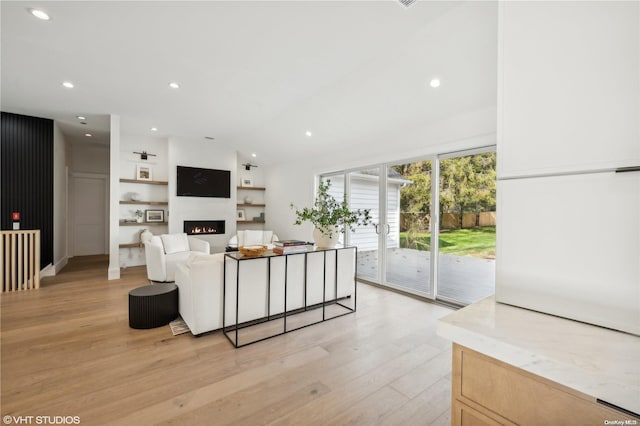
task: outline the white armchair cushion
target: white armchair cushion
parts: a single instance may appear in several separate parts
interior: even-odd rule
[[[264,244],[272,247],[272,242],[278,240],[278,237],[272,231],[246,230],[239,230],[230,240],[228,244],[230,247],[234,247],[254,245],[260,245]],[[249,235],[248,239],[246,235]],[[249,234],[245,233],[249,232]]]
[[[171,254],[179,252],[188,252],[190,249],[189,241],[185,232],[181,234],[164,234],[161,236],[164,248],[166,254]]]
[[[244,230],[244,240],[242,246],[248,246],[259,245],[263,244],[263,231],[259,230]]]
[[[262,244],[271,244],[273,241],[273,231],[265,231],[267,230],[263,231],[262,240]]]

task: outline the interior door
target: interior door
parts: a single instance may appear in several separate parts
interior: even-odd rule
[[[70,232],[72,245],[71,256],[77,256],[103,254],[108,253],[106,230],[107,219],[106,206],[107,184],[106,177],[101,175],[94,176],[84,175],[76,175],[71,178],[70,194],[72,218]]]

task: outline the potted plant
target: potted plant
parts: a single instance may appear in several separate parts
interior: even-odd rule
[[[350,210],[347,204],[346,195],[342,202],[338,202],[328,191],[331,185],[331,181],[320,182],[317,194],[312,208],[305,207],[301,209],[297,209],[292,203],[291,208],[296,210],[296,219],[295,224],[300,225],[305,221],[309,221],[315,226],[314,233],[314,240],[317,246],[321,248],[329,248],[334,247],[338,240],[339,233],[344,231],[347,226],[351,231],[355,231],[355,226],[363,226],[370,225],[372,221],[370,213],[370,209],[360,209]]]

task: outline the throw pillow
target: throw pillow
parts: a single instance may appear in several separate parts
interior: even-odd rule
[[[186,233],[180,234],[163,234],[161,237],[163,242],[164,248],[166,254],[171,254],[179,252],[191,251],[190,250],[189,242]]]

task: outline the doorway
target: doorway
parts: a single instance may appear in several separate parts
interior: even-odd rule
[[[71,245],[70,250],[71,256],[81,256],[103,254],[108,254],[107,216],[108,196],[108,180],[106,175],[81,173],[71,174],[70,185],[70,241]]]

